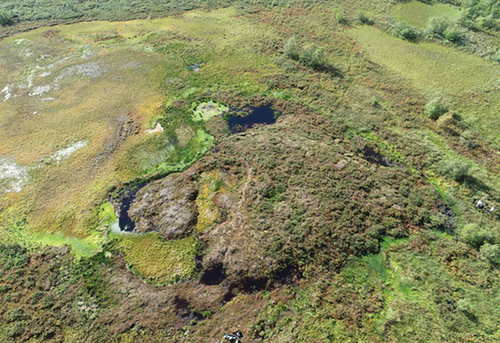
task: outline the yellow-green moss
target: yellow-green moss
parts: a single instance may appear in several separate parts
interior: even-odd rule
[[[131,269],[141,277],[152,282],[164,284],[171,283],[190,278],[194,275],[196,268],[195,257],[198,243],[196,238],[190,237],[179,240],[172,241],[168,241],[156,233],[149,233],[140,235],[130,234],[125,234],[117,235],[117,247],[123,254],[126,262]]]
[[[200,233],[212,227],[218,223],[221,217],[221,213],[215,204],[214,199],[217,194],[221,192],[229,192],[236,184],[236,178],[227,175],[223,175],[219,172],[214,170],[202,174],[199,186],[199,191],[197,199],[195,200],[198,210],[198,220],[196,226],[196,228]]]
[[[196,202],[198,210],[198,220],[196,225],[196,229],[201,232],[202,232],[210,228],[217,223],[220,218],[220,213],[213,200],[219,189],[218,185],[221,180],[217,178],[217,172],[213,171],[202,174],[202,181]]]
[[[100,221],[104,224],[108,226],[109,226],[116,222],[118,219],[115,212],[114,208],[112,204],[108,202],[105,202],[100,206],[98,214],[99,218]]]

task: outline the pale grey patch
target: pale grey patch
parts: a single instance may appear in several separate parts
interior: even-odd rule
[[[0,194],[11,192],[20,192],[26,183],[28,178],[28,168],[12,161],[5,157],[0,157]]]
[[[80,141],[78,142],[73,144],[64,149],[58,151],[51,156],[56,162],[57,163],[61,162],[62,160],[70,157],[72,153],[86,146],[87,146],[88,142],[86,141]]]
[[[44,86],[40,86],[34,87],[33,91],[30,93],[29,94],[30,96],[41,95],[46,92],[50,91],[51,87],[50,85],[46,85]]]

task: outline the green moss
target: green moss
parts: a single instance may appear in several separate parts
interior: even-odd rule
[[[210,100],[209,102],[195,103],[193,105],[193,121],[208,121],[210,118],[221,115],[229,109],[226,105]]]
[[[129,267],[141,277],[151,282],[163,284],[168,283],[172,283],[193,277],[196,271],[196,265],[195,258],[199,244],[196,238],[190,237],[174,241],[167,241],[156,233],[150,233],[141,235],[123,234],[115,236],[117,239],[116,248],[122,252]]]

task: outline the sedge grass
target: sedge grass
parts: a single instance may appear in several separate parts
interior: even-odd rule
[[[427,25],[430,18],[439,17],[454,21],[460,16],[460,9],[449,4],[437,3],[426,3],[418,1],[409,1],[411,2],[397,3],[390,8],[390,12],[397,20],[406,22],[413,26],[420,28],[425,28]]]
[[[453,48],[426,42],[413,43],[397,38],[370,26],[363,26],[351,30],[350,34],[362,47],[367,54],[367,58],[388,68],[395,71],[412,84],[423,91],[431,93],[456,94],[468,91],[488,88],[498,81],[500,75],[498,66],[477,56],[471,55]]]

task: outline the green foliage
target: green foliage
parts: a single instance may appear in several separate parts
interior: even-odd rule
[[[457,24],[462,26],[471,30],[477,30],[477,27],[474,21],[473,21],[465,12],[461,14],[457,20]]]
[[[464,9],[458,21],[459,24],[472,30],[481,29],[498,29],[498,19],[500,15],[499,9],[500,7],[500,2],[497,0],[483,0],[481,1],[461,1],[460,4]]]
[[[207,122],[208,120],[212,118],[220,115],[224,112],[229,111],[227,105],[221,103],[213,100],[209,100],[207,101],[199,101],[193,102],[191,106],[191,110],[193,111],[193,116],[192,114],[193,121],[203,121]]]
[[[155,232],[149,234],[120,236],[116,244],[116,249],[122,253],[129,267],[137,274],[144,279],[154,283],[162,284],[173,283],[193,277],[196,271],[196,264],[195,259],[196,255],[202,248],[202,244],[193,236],[177,240],[166,240]]]
[[[477,249],[478,249],[484,244],[488,242],[493,244],[493,237],[491,232],[482,227],[477,224],[468,224],[459,232],[460,237],[463,241]]]
[[[295,36],[292,36],[286,43],[283,48],[283,52],[286,57],[294,60],[298,60],[299,59],[299,55],[297,49],[297,40]]]
[[[469,148],[475,148],[479,146],[478,141],[478,136],[476,132],[472,130],[468,129],[469,130],[466,130],[460,134],[460,141],[464,144]]]
[[[496,62],[500,62],[500,50],[499,50],[493,54],[492,59]]]
[[[434,17],[429,19],[428,24],[428,28],[431,33],[438,35],[443,36],[445,32],[449,27],[449,23],[446,19],[438,17]]]
[[[441,171],[444,175],[450,176],[454,180],[459,182],[465,180],[472,165],[470,162],[456,161],[448,161],[442,164]]]
[[[314,68],[319,66],[323,63],[323,59],[325,50],[324,47],[319,47],[312,43],[305,46],[303,46],[300,52],[299,60],[303,65],[308,66]]]
[[[167,85],[168,99],[176,102],[175,106],[168,107],[160,120],[165,132],[147,140],[133,155],[147,173],[158,171],[156,167],[197,160],[203,141],[204,123],[192,121],[188,108],[176,108],[205,92],[211,96],[252,104],[263,98],[251,97],[246,84],[258,80],[255,92],[271,94],[285,114],[273,129],[261,127],[245,136],[218,137],[219,148],[197,164],[190,175],[217,167],[239,177],[243,197],[236,200],[251,219],[252,230],[244,234],[244,244],[234,234],[235,255],[243,271],[246,262],[238,256],[248,242],[271,245],[262,258],[283,266],[296,265],[306,276],[298,289],[289,289],[291,296],[286,298],[279,288],[261,296],[278,300],[267,305],[257,320],[251,335],[257,338],[287,342],[298,341],[466,341],[488,341],[497,324],[496,318],[483,314],[496,306],[481,303],[487,293],[495,300],[498,276],[474,251],[452,237],[440,238],[439,233],[429,234],[430,226],[442,204],[439,197],[431,194],[427,167],[449,152],[456,154],[458,137],[439,136],[424,118],[410,114],[419,109],[426,94],[387,72],[382,65],[405,71],[405,66],[394,68],[387,62],[356,66],[356,75],[362,75],[364,86],[357,88],[356,78],[333,78],[305,67],[289,73],[259,60],[255,65],[264,67],[252,74],[251,64],[237,62],[225,80],[208,74],[215,64],[213,60],[201,73],[188,73],[179,66],[184,81]],[[143,277],[155,282],[173,282],[195,276],[197,249],[192,241],[169,241],[126,235],[121,248],[129,267]],[[66,292],[97,299],[100,307],[108,301],[96,294],[110,287],[106,261],[84,259],[70,268],[71,287],[51,292],[41,286],[19,304],[35,303],[46,313],[66,304],[59,297]],[[321,65],[324,51],[312,42],[330,47],[328,59],[346,62],[350,69],[353,58],[352,38],[337,31],[331,37],[326,29],[317,40],[312,34],[318,30],[296,26],[298,37],[303,37],[301,30],[311,33],[310,43],[301,48],[294,42],[285,44],[283,56],[311,67]],[[391,154],[407,165],[378,166],[363,159],[361,138],[346,135],[345,124],[355,132],[360,128],[379,136],[382,143],[395,147]],[[398,41],[411,64],[423,70],[429,56],[440,56],[442,46],[427,42],[413,44],[388,36],[393,41]],[[141,299],[136,302],[129,299],[123,318],[107,314],[94,323],[82,320],[82,326],[94,329],[113,320],[134,323],[141,335],[148,325],[132,317],[133,312],[149,305]],[[491,263],[497,258],[496,238],[485,232],[478,236],[464,230],[458,237],[473,243]],[[178,21],[192,34],[199,24],[207,36],[195,43],[206,44],[220,57],[217,45],[222,39],[210,40],[207,15],[204,11],[202,24],[196,23],[200,16]],[[23,271],[29,264],[20,253],[9,253],[9,258],[1,258],[9,273]],[[0,293],[15,299],[21,291],[9,278],[0,279]],[[57,275],[53,285],[64,285],[65,269],[55,258],[50,276]],[[377,253],[385,234],[408,238],[398,241],[385,239],[383,253],[354,259],[350,256]],[[13,302],[4,317],[22,323],[30,311],[12,312]],[[464,173],[461,165],[443,171],[454,179],[462,180]],[[160,289],[165,292],[180,289],[196,299],[188,283]],[[196,341],[193,327],[183,331],[181,341]],[[112,221],[110,206],[99,209],[103,222]],[[110,278],[115,286],[124,273],[131,282],[133,277],[117,267],[119,274]],[[194,135],[182,144],[180,130],[187,127]],[[379,107],[375,96],[369,101],[375,108],[362,108],[373,93],[385,104]],[[459,139],[467,145],[474,135],[463,132]],[[296,24],[321,23],[295,17]],[[257,59],[238,48],[237,53],[250,60]],[[147,322],[159,328],[152,313]],[[248,46],[261,48],[261,42],[254,40]],[[284,102],[280,92],[294,95]],[[90,10],[101,7],[99,3],[87,4]],[[14,328],[10,332],[17,335],[14,322],[3,325]],[[435,64],[439,67],[450,64],[444,59]],[[38,342],[44,339],[41,334],[31,339]],[[207,295],[206,302],[220,303]],[[149,288],[144,300],[156,290]],[[72,312],[68,305],[61,316]],[[263,49],[259,56],[267,56],[269,51]],[[238,21],[246,21],[245,15],[236,17]],[[203,296],[203,285],[195,291]],[[472,217],[478,214],[458,210]],[[64,329],[46,324],[58,332]],[[375,91],[364,91],[367,85]],[[455,192],[450,186],[446,194]],[[133,168],[137,163],[124,164]],[[282,36],[293,34],[285,30]],[[209,311],[202,311],[209,318]]]
[[[343,11],[339,9],[334,9],[333,12],[335,20],[340,24],[344,25],[348,25],[349,24],[349,20],[348,19],[345,15]]]
[[[105,252],[100,252],[88,258],[82,258],[73,264],[71,271],[71,277],[74,283],[79,280],[83,280],[84,286],[82,290],[83,294],[93,297],[103,304],[109,299],[109,285],[103,276],[102,269],[103,266],[109,266],[112,264],[112,260],[106,257]]]
[[[363,11],[359,11],[357,15],[357,19],[362,23],[368,25],[373,25],[374,23],[373,19],[372,18],[367,16]]]
[[[497,29],[498,27],[498,23],[493,14],[489,14],[489,15],[483,19],[481,25],[477,25],[479,26],[488,29]],[[498,16],[498,13],[497,14]]]
[[[395,24],[394,31],[394,35],[402,39],[404,39],[410,41],[414,41],[418,39],[420,35],[420,32],[415,27],[410,25],[405,22],[398,22]]]
[[[0,9],[0,25],[5,26],[10,25],[13,23],[11,18],[9,14],[4,10]]]
[[[309,67],[314,68],[320,67],[324,62],[324,55],[325,49],[313,43],[302,46],[299,50],[297,43],[295,35],[288,40],[283,49],[283,52],[285,56],[291,59],[299,61],[302,64]]]
[[[293,295],[286,305],[293,311],[293,316],[279,310],[280,306],[270,304],[259,314],[259,318],[252,327],[254,337],[272,338],[277,341],[321,341],[342,342],[391,341],[439,342],[446,336],[446,341],[455,342],[484,340],[495,341],[496,330],[489,327],[498,325],[498,318],[490,315],[498,305],[497,290],[498,280],[492,281],[499,273],[495,269],[491,269],[462,243],[444,238],[432,231],[410,236],[407,240],[387,241],[381,254],[352,259],[348,265],[333,279],[319,272],[307,288],[293,289]],[[484,326],[477,322],[490,323]]]
[[[458,30],[454,27],[448,27],[444,32],[444,37],[449,41],[454,43],[458,43],[461,41],[462,37],[462,36]]]
[[[391,6],[390,13],[398,20],[406,21],[406,22],[419,28],[424,28],[427,26],[429,19],[435,17],[446,18],[453,21],[460,15],[460,9],[455,6],[451,6],[435,2],[421,1],[399,1],[396,5]]]
[[[497,244],[483,243],[485,244],[481,246],[480,251],[481,255],[494,265],[500,265],[500,246]]]
[[[85,18],[87,20],[126,20],[149,17],[156,18],[170,14],[178,13],[196,8],[216,8],[220,6],[227,6],[233,1],[227,0],[218,0],[201,3],[190,0],[179,1],[175,0],[153,0],[145,2],[133,2],[122,0],[115,0],[93,1],[87,0],[67,2],[59,0],[40,0],[33,2],[22,1],[18,2],[4,2],[0,4],[0,11],[8,10],[16,14],[17,18],[20,22],[26,22],[44,20],[50,19],[57,23],[73,19]]]
[[[109,226],[111,225],[117,221],[117,217],[114,208],[112,204],[108,202],[105,202],[100,206],[98,210],[98,214],[99,224],[106,224],[104,225]]]
[[[430,118],[435,120],[448,111],[448,106],[446,102],[444,101],[442,97],[438,96],[429,101],[425,106],[424,109],[425,114]]]
[[[78,275],[74,276],[74,267],[71,263],[70,255],[66,249],[45,249],[38,247],[36,254],[16,245],[6,245],[0,244],[0,285],[8,285],[4,292],[0,292],[0,304],[3,310],[0,316],[0,342],[20,342],[22,336],[29,337],[38,341],[64,340],[64,330],[71,326],[76,328],[86,320],[85,316],[80,316],[72,305],[76,300],[76,296],[84,296],[88,294],[79,280],[88,278],[88,267],[78,271],[86,270],[85,276]],[[109,285],[100,290],[107,293]]]
[[[135,167],[140,175],[145,178],[153,174],[167,175],[172,172],[181,171],[188,167],[206,153],[214,145],[214,138],[207,131],[205,127],[205,121],[222,113],[228,107],[218,102],[210,101],[206,102],[194,102],[191,109],[170,107],[165,109],[165,114],[158,119],[164,129],[163,133],[151,135],[143,142],[132,147],[127,151],[127,155],[121,162],[123,168]]]

